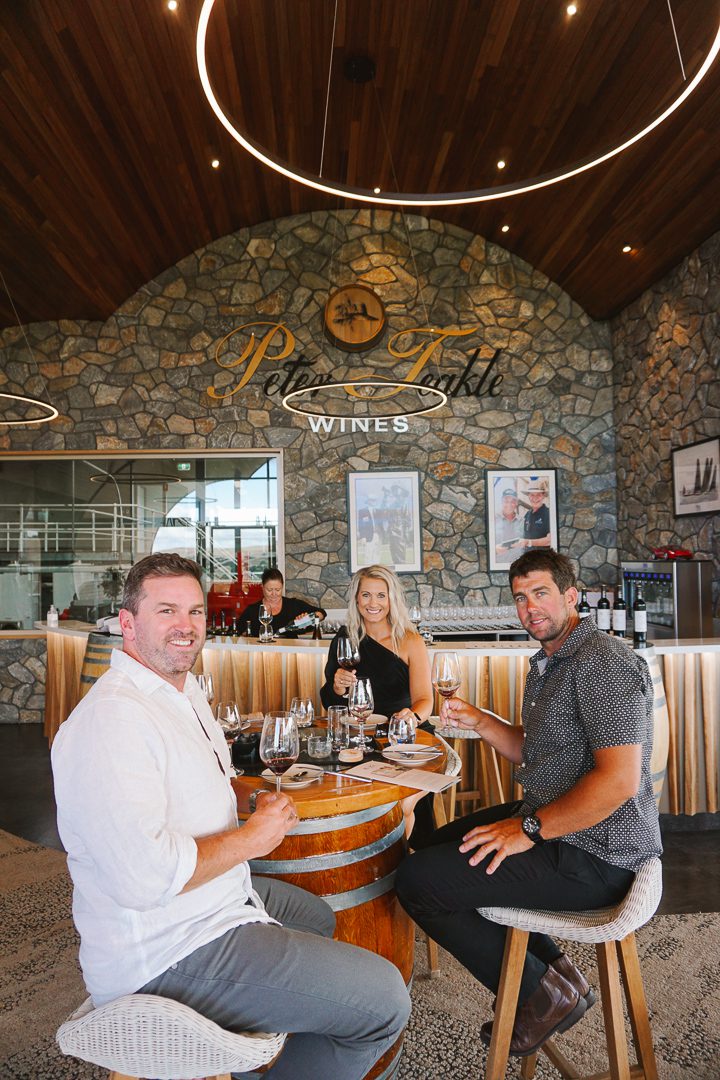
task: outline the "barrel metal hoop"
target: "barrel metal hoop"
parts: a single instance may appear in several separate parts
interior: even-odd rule
[[[350,864],[357,863],[381,853],[397,842],[404,835],[405,825],[403,820],[389,833],[367,845],[346,851],[306,856],[301,859],[285,860],[251,860],[249,864],[252,872],[261,874],[299,874],[340,868]]]
[[[346,892],[333,894],[322,894],[322,898],[326,901],[333,911],[341,911],[356,907],[388,893],[394,888],[395,873],[394,869],[390,874],[383,878],[361,887]]]
[[[330,832],[370,822],[381,817],[392,809],[397,803],[388,803],[351,813],[325,818],[311,818],[300,821],[287,835],[293,836]]]

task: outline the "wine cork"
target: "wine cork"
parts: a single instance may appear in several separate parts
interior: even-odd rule
[[[357,762],[362,761],[363,757],[362,751],[358,748],[346,748],[339,751],[338,759],[342,762]]]

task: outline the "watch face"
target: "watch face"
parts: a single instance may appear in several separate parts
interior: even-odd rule
[[[523,818],[522,825],[523,831],[529,836],[531,837],[539,833],[541,829],[541,822],[533,815],[529,815]]]

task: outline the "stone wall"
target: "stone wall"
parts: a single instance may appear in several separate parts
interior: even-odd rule
[[[715,604],[720,600],[720,515],[674,516],[670,450],[720,435],[720,236],[719,232],[620,314],[611,324],[615,370],[615,408],[619,518],[618,545],[621,559],[648,559],[650,548],[679,542],[701,556],[714,559]]]
[[[49,396],[60,411],[60,419],[42,428],[20,428],[0,437],[0,449],[47,451],[282,448],[284,452],[287,592],[311,596],[328,607],[343,606],[348,579],[346,487],[347,471],[403,467],[419,470],[423,504],[424,571],[406,580],[410,596],[422,600],[498,603],[507,575],[487,570],[484,468],[557,468],[560,548],[577,560],[583,582],[614,581],[616,562],[616,491],[609,326],[592,321],[558,286],[504,249],[456,227],[414,215],[406,218],[386,211],[354,210],[295,216],[226,236],[184,259],[133,295],[105,324],[61,321],[27,327]],[[412,327],[460,327],[473,333],[443,344],[425,368],[436,380],[459,379],[472,354],[479,349],[471,382],[437,414],[409,420],[407,431],[312,432],[306,418],[294,416],[280,406],[279,380],[265,392],[269,374],[282,371],[282,380],[377,373],[404,379],[413,360],[398,361],[387,352],[391,336]],[[371,286],[386,304],[388,326],[377,347],[352,356],[331,346],[323,334],[323,308],[330,289],[358,280]],[[240,363],[239,346],[215,363],[215,345],[227,333],[249,321],[281,321],[296,338],[296,349],[283,361],[266,359],[244,388],[222,400],[211,400],[207,387],[229,394],[248,365]],[[0,383],[43,395],[43,385],[29,359],[18,328],[0,337]],[[496,349],[495,384],[476,396],[474,387]],[[407,335],[406,349],[429,337]]]
[[[0,723],[42,723],[44,719],[45,691],[47,659],[46,642],[44,638],[0,638]]]

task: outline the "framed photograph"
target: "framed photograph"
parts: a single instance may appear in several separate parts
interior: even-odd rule
[[[556,484],[556,469],[535,470],[486,470],[487,543],[488,547],[488,570],[493,571],[507,570],[513,561],[524,552],[533,548],[551,547],[558,551],[558,514]]]
[[[399,574],[422,571],[422,550],[419,473],[415,471],[373,471],[348,473],[348,514],[350,573],[364,566],[375,563],[387,566]]]
[[[694,443],[672,451],[672,468],[674,511],[675,517],[701,514],[718,513],[720,509],[720,495],[718,474],[720,470],[720,439],[716,438]]]

